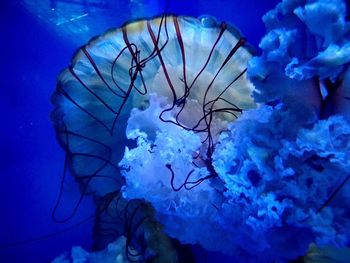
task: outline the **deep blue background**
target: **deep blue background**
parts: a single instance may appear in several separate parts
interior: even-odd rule
[[[69,64],[72,53],[89,38],[102,32],[92,31],[83,37],[65,37],[64,27],[56,28],[38,17],[37,13],[31,12],[24,8],[20,1],[0,1],[0,112],[1,116],[0,131],[0,262],[48,262],[74,245],[80,245],[87,249],[91,246],[92,220],[70,228],[94,212],[90,199],[85,200],[75,217],[66,224],[55,224],[51,219],[51,213],[59,191],[59,186],[63,170],[64,153],[57,143],[49,116],[51,110],[50,97],[55,87],[56,78],[60,71]],[[223,20],[235,24],[244,34],[253,45],[257,47],[259,40],[264,33],[264,27],[260,17],[279,1],[243,0],[220,1],[206,0],[178,1],[172,0],[169,6],[170,13],[198,16],[205,13],[215,16],[219,21]],[[121,0],[118,5],[119,11],[109,27],[119,26],[127,19],[141,16],[152,16],[161,14],[165,1],[144,1],[145,9],[139,14],[134,12],[127,1]],[[73,182],[68,181],[66,185],[65,199],[59,212],[63,214],[77,198],[78,192]],[[97,21],[105,22],[104,17],[96,17]],[[32,242],[20,242],[31,240]]]

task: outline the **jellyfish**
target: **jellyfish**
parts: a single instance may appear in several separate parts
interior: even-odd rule
[[[137,195],[137,184],[143,184],[142,189],[149,187],[155,198],[160,193],[167,191],[169,199],[161,204],[178,213],[184,213],[192,217],[198,212],[203,214],[216,211],[215,204],[221,199],[220,184],[212,164],[212,156],[221,133],[225,131],[229,122],[236,120],[245,110],[255,108],[256,104],[251,96],[254,89],[246,77],[246,66],[254,51],[234,26],[219,22],[209,16],[198,17],[164,15],[148,20],[141,20],[128,23],[117,29],[110,30],[92,40],[76,52],[69,67],[60,74],[55,92],[52,97],[54,108],[52,116],[58,140],[66,153],[67,167],[80,186],[82,197],[89,194],[94,196],[98,208],[94,237],[96,250],[105,248],[108,243],[121,236],[126,236],[126,247],[136,249],[136,254],[127,249],[128,260],[139,260],[142,251],[147,256],[173,253],[175,258],[181,257],[178,247],[170,237],[189,243],[196,243],[197,239],[192,237],[178,238],[173,232],[181,226],[174,223],[175,229],[165,229],[163,233],[158,221],[162,222],[162,216],[157,215],[158,207],[141,195]],[[151,241],[150,235],[168,248],[166,253],[154,245],[155,241]],[[124,227],[130,220],[130,214],[137,218],[129,228]],[[174,208],[178,202],[188,203],[178,209]],[[162,188],[158,194],[154,182]],[[213,179],[218,186],[211,187]],[[211,202],[210,208],[202,202]],[[208,238],[206,246],[210,247]]]
[[[89,190],[102,195],[118,188],[124,182],[120,181],[118,164],[124,152],[126,123],[132,109],[137,108],[141,109],[147,107],[152,94],[164,98],[162,109],[158,117],[162,122],[171,123],[180,128],[202,134],[208,146],[208,154],[211,154],[215,138],[224,126],[221,122],[234,119],[245,109],[255,107],[255,103],[250,96],[253,88],[244,76],[246,63],[251,56],[250,49],[246,47],[244,38],[240,37],[240,33],[233,27],[224,23],[219,26],[213,18],[204,17],[199,20],[189,17],[164,16],[147,21],[143,20],[124,25],[121,29],[111,30],[92,40],[78,51],[72,60],[72,65],[60,75],[53,101],[55,108],[53,116],[58,138],[68,153],[70,169],[77,179],[88,185]]]

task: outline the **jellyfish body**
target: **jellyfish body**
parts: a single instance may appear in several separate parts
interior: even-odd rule
[[[149,20],[141,20],[126,24],[122,28],[111,30],[94,39],[77,51],[69,67],[60,74],[56,90],[52,98],[55,108],[52,115],[58,138],[67,155],[69,170],[81,187],[82,195],[93,194],[99,200],[115,200],[114,193],[120,198],[120,192],[126,199],[146,199],[143,194],[137,195],[136,181],[144,181],[143,189],[149,188],[155,190],[153,183],[164,183],[161,193],[168,192],[174,200],[168,199],[162,206],[169,206],[175,199],[191,201],[189,189],[194,189],[193,196],[199,194],[193,200],[181,209],[189,215],[197,208],[206,214],[208,209],[203,204],[206,197],[218,200],[220,195],[210,188],[208,182],[201,183],[206,180],[217,176],[211,164],[211,157],[220,133],[227,128],[228,122],[236,119],[244,110],[256,107],[251,95],[253,87],[246,78],[246,65],[252,54],[252,50],[234,27],[224,23],[219,24],[211,17],[194,18],[189,17],[163,16]],[[106,246],[106,240],[112,241],[123,234],[126,238],[126,244],[133,242],[134,238],[123,226],[129,220],[127,216],[111,215],[109,205],[104,208],[98,201],[95,231],[95,248],[102,249]],[[152,237],[162,237],[163,248],[168,247],[167,255],[175,255],[156,223],[145,223],[141,222],[138,227],[132,226],[131,229],[154,229],[153,234],[147,234],[143,239],[148,240]],[[149,218],[143,222],[155,222],[147,208],[139,217]],[[196,240],[181,240],[186,243],[198,241]],[[113,221],[121,226],[110,226],[112,221]],[[161,255],[153,249],[143,249]],[[186,188],[186,194],[177,192]],[[159,143],[155,153],[151,150]],[[197,191],[193,188],[201,184]],[[143,203],[143,208],[150,205]],[[157,178],[156,174],[160,174],[161,178]],[[130,154],[134,149],[136,154]],[[131,213],[126,210],[125,215]]]
[[[215,137],[225,128],[224,121],[235,119],[244,109],[256,107],[250,95],[254,87],[245,79],[245,64],[252,54],[236,29],[224,23],[218,25],[213,18],[205,17],[198,19],[190,17],[165,16],[148,20],[142,20],[126,24],[122,28],[111,30],[92,40],[88,44],[77,51],[69,68],[63,71],[59,77],[56,91],[53,96],[55,109],[52,115],[59,140],[67,152],[71,172],[83,186],[83,191],[91,191],[102,196],[121,187],[125,181],[120,175],[118,163],[122,158],[126,144],[125,135],[126,125],[132,108],[143,109],[149,105],[150,94],[154,94],[158,97],[163,97],[162,109],[158,117],[163,122],[168,122],[183,129],[202,134],[202,141],[206,141],[207,147],[212,152]],[[143,121],[140,125],[147,125],[147,120]]]

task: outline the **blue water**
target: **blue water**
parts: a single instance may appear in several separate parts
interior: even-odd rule
[[[68,65],[74,51],[92,37],[111,27],[116,27],[131,19],[160,15],[165,5],[165,1],[144,1],[142,7],[137,8],[128,1],[117,1],[114,8],[115,16],[107,11],[108,17],[96,15],[91,18],[86,25],[91,29],[82,33],[78,27],[58,26],[48,20],[51,15],[35,9],[35,3],[28,8],[28,1],[0,1],[0,30],[1,34],[0,49],[0,112],[2,117],[0,133],[0,251],[0,262],[48,262],[73,246],[79,245],[88,250],[92,243],[92,220],[76,225],[94,213],[94,207],[90,198],[85,198],[75,217],[64,224],[53,223],[51,213],[57,199],[63,170],[64,154],[57,142],[49,115],[52,109],[50,97],[54,90],[58,73]],[[265,31],[261,18],[264,13],[273,7],[279,1],[261,1],[257,0],[241,1],[217,1],[205,0],[195,0],[191,1],[169,1],[168,13],[196,16],[210,14],[219,20],[235,24],[243,33],[251,44],[258,49],[258,44]],[[65,198],[62,203],[60,213],[70,211],[79,197],[78,188],[71,179],[65,185]],[[196,248],[200,262],[215,260],[229,261],[226,257],[217,253],[210,253]],[[79,21],[79,26],[84,25],[84,21]],[[66,12],[63,8],[60,12]]]

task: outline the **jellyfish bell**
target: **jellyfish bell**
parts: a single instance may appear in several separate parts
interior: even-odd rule
[[[113,191],[122,185],[123,181],[119,175],[118,164],[124,153],[125,139],[125,130],[130,113],[133,108],[143,109],[149,106],[150,94],[160,99],[162,111],[158,117],[163,121],[172,123],[182,128],[207,135],[215,129],[215,137],[224,127],[224,122],[231,121],[241,114],[242,110],[256,107],[251,95],[253,87],[244,75],[247,62],[251,57],[251,49],[235,28],[224,23],[218,24],[212,17],[204,16],[199,19],[183,16],[163,16],[148,20],[141,20],[129,23],[120,28],[111,30],[94,39],[77,51],[69,67],[61,73],[53,99],[55,109],[52,115],[57,132],[58,139],[67,151],[71,172],[88,185],[89,189],[101,195]]]

